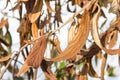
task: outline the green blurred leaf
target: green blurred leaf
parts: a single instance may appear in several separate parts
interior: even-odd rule
[[[12,44],[12,38],[10,33],[7,29],[7,31],[4,37],[5,37],[6,44],[7,43],[10,47]]]
[[[64,68],[65,66],[65,62],[61,62],[59,68],[60,69]]]

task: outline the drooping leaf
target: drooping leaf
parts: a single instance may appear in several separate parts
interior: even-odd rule
[[[92,32],[93,38],[98,47],[105,51],[107,53],[111,55],[119,54],[120,52],[120,48],[118,49],[113,49],[115,50],[105,48],[105,46],[103,46],[100,40],[99,34],[98,31],[98,21],[100,9],[99,5],[98,7],[98,10],[94,17],[93,16],[92,26],[93,24],[92,28]]]
[[[68,59],[72,57],[78,53],[83,47],[85,43],[89,33],[90,27],[90,19],[89,12],[87,11],[85,11],[82,17],[82,19],[80,25],[74,38],[68,45],[67,47],[61,54],[54,58],[50,59],[52,61],[58,61]]]
[[[26,62],[28,65],[29,66],[30,66],[37,69],[40,65],[44,57],[44,55],[46,48],[47,43],[46,40],[45,36],[41,36],[35,43],[32,48],[26,60]]]
[[[20,70],[17,74],[16,76],[19,76],[23,74],[29,70],[30,66],[28,66],[26,62],[25,62]]]
[[[102,44],[101,44],[98,32],[98,22],[97,22],[99,17],[100,11],[100,7],[98,7],[98,10],[96,14],[94,15],[93,19],[92,23],[93,21],[92,26],[92,32],[93,38],[96,44],[101,48],[102,48]]]
[[[0,62],[3,62],[9,60],[11,56],[11,54],[8,55],[4,57],[0,58]]]
[[[31,32],[32,30],[32,35],[34,39],[38,38],[38,28],[35,22],[33,24],[32,22],[31,30],[32,28]]]

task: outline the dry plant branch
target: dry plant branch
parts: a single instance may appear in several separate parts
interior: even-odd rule
[[[59,27],[55,30],[43,36],[49,37],[47,36],[49,36],[53,34],[59,30],[68,23],[74,19],[74,17],[76,17],[79,13],[83,11],[87,8],[92,6],[95,2],[97,0],[93,0],[91,1],[80,10],[72,15],[72,17],[71,17]],[[30,44],[32,44],[32,43],[40,38],[42,37],[40,37],[36,39],[32,41],[31,40],[29,44],[29,42],[27,43],[22,47],[21,47],[19,51],[17,51],[13,52],[13,55],[11,57],[4,70],[1,72],[0,79],[1,80],[3,76],[10,64],[11,64],[12,60],[14,60],[15,57],[26,47]]]

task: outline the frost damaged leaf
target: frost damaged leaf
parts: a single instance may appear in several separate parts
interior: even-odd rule
[[[32,35],[34,39],[38,38],[38,28],[35,22],[33,24],[32,22],[32,27],[31,30],[32,28],[31,32],[32,30]]]
[[[47,9],[51,12],[56,12],[51,8],[50,4],[50,0],[45,0],[45,5],[46,3]]]
[[[27,72],[30,67],[30,66],[27,65],[26,60],[25,62],[20,70],[17,74],[16,76],[20,76],[20,75],[25,73],[26,72]]]
[[[68,59],[72,57],[78,53],[83,47],[85,43],[89,33],[90,27],[90,19],[89,12],[85,10],[85,11],[82,17],[80,25],[78,29],[78,31],[75,36],[73,40],[69,43],[67,47],[61,54],[54,58],[50,59],[52,61],[58,61]]]
[[[40,36],[42,37],[38,39],[33,46],[26,60],[26,62],[28,65],[29,66],[30,66],[36,69],[39,67],[44,57],[44,55],[46,48],[47,42],[45,36]]]
[[[9,60],[11,56],[11,54],[8,55],[4,57],[0,58],[0,62],[3,62]]]

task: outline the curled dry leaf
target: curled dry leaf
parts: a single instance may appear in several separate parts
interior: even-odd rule
[[[51,12],[56,12],[51,8],[50,4],[50,0],[45,0],[45,5],[46,3],[47,9]]]
[[[4,57],[0,58],[0,62],[3,62],[9,60],[11,56],[11,54],[8,55]]]
[[[111,55],[120,54],[120,48],[118,49],[113,49],[115,50],[104,48],[106,47],[103,47],[102,43],[101,43],[98,31],[98,21],[100,10],[99,4],[98,6],[98,11],[93,18],[92,25],[93,25],[92,28],[92,32],[93,38],[98,47],[103,50],[107,53]]]
[[[33,24],[32,22],[32,27],[31,30],[32,28],[31,32],[32,30],[32,35],[34,39],[38,38],[38,28],[35,22]]]
[[[44,55],[46,49],[47,43],[45,36],[41,36],[34,44],[26,60],[26,62],[28,65],[29,66],[30,66],[37,69],[40,65],[43,59]]]
[[[68,59],[72,57],[78,53],[83,47],[85,43],[89,33],[90,27],[90,19],[89,12],[85,10],[85,11],[82,17],[80,25],[74,38],[68,45],[67,47],[61,54],[54,58],[50,59],[52,61],[58,61]]]

